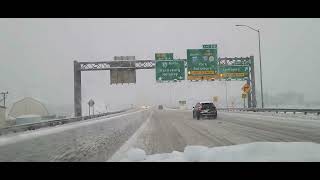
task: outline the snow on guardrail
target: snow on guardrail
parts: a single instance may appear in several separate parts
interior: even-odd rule
[[[281,112],[285,113],[290,112],[294,113],[294,114],[298,112],[304,113],[306,115],[308,113],[314,113],[318,115],[320,115],[320,109],[298,109],[280,108],[218,108],[218,110],[227,111],[243,111],[260,112],[277,112],[275,113]]]
[[[124,112],[129,110],[133,108],[129,108],[123,110],[105,113],[102,113],[88,116],[76,117],[69,118],[57,119],[42,121],[34,123],[32,123],[17,125],[12,126],[3,128],[0,129],[0,135],[2,135],[10,133],[15,133],[24,131],[33,130],[45,127],[54,126],[68,123],[75,122],[79,121],[92,119],[118,113]]]

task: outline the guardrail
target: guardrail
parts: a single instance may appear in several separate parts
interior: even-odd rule
[[[57,119],[47,120],[34,123],[32,123],[17,125],[12,126],[3,128],[0,129],[0,135],[8,134],[11,133],[15,133],[25,131],[38,129],[40,128],[54,126],[74,122],[96,118],[113,114],[115,114],[127,111],[133,108],[129,108],[129,109],[122,110],[113,112],[103,113],[98,114],[94,115],[78,117],[69,118]]]
[[[320,109],[297,109],[275,108],[217,108],[218,110],[227,111],[243,111],[260,112],[274,112],[278,113],[281,112],[285,113],[289,112],[293,112],[293,114],[298,113],[296,112],[301,112],[305,114],[306,115],[308,113],[316,113],[318,116],[320,113]]]

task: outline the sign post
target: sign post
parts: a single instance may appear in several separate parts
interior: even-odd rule
[[[209,47],[213,47],[209,49],[187,49],[187,64],[188,74],[187,79],[190,80],[210,80],[215,79],[217,78],[218,58],[217,51],[217,47],[216,45],[214,46],[208,46]],[[202,46],[207,47],[207,45]]]
[[[156,81],[177,81],[184,80],[185,78],[185,74],[184,61],[179,60],[167,61],[162,60],[160,61],[156,61]]]
[[[219,66],[219,72],[224,78],[237,79],[241,79],[248,78],[249,76],[249,66],[237,65],[230,65],[226,66]]]
[[[242,88],[241,88],[244,93],[248,94],[250,90],[250,85],[247,83],[243,85]]]
[[[203,49],[217,49],[217,44],[204,44],[203,47]]]
[[[245,107],[245,100],[247,96],[247,94],[243,92],[242,95],[242,97],[244,101],[244,109]]]
[[[242,91],[242,97],[244,100],[244,109],[245,107],[245,100],[247,96],[250,91],[250,85],[247,83],[243,85],[241,89],[242,89],[243,93]]]
[[[184,61],[182,60],[157,60],[156,63],[156,81],[177,81],[184,80],[185,78],[185,72]]]
[[[93,116],[94,114],[94,105],[95,103],[91,98],[88,103],[89,109],[89,117],[90,115],[90,110],[92,106],[93,108]]]
[[[127,69],[111,69],[110,72],[110,82],[111,84],[136,83],[136,70],[134,69],[135,65],[135,63],[129,62],[126,61],[133,61],[135,60],[135,56],[116,56],[115,55],[114,60],[110,65],[110,67],[130,67]]]
[[[173,60],[173,53],[155,53],[155,60]]]

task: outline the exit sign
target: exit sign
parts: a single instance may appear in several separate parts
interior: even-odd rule
[[[173,60],[173,53],[155,53],[155,60]]]
[[[204,44],[203,47],[203,49],[217,49],[217,44]]]

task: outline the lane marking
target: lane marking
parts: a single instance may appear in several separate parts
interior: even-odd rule
[[[164,110],[173,111],[177,111],[190,112],[191,111],[192,113],[192,109],[181,109],[177,108],[177,109],[172,108],[164,107]]]
[[[152,111],[147,119],[139,128],[122,146],[105,162],[117,162],[121,160],[123,158],[125,158],[125,155],[127,151],[131,148],[132,148],[134,143],[137,142],[138,137],[139,137],[146,128],[148,123],[149,123],[154,111]]]

